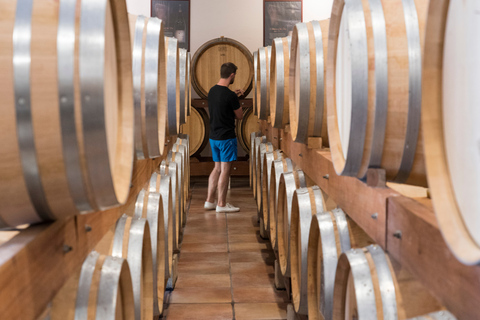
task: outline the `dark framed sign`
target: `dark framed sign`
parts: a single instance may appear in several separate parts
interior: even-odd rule
[[[274,38],[285,37],[289,35],[296,23],[302,22],[303,10],[303,1],[301,0],[288,1],[280,0],[264,0],[264,46],[268,46],[271,45]]]
[[[167,37],[175,37],[178,41],[179,47],[189,50],[190,48],[190,0],[151,0],[151,16],[156,17],[162,20],[164,25],[164,35]]]

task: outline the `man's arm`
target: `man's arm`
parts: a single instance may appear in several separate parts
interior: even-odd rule
[[[243,111],[241,107],[237,108],[239,109],[234,110],[235,116],[236,119],[239,120],[243,119]]]

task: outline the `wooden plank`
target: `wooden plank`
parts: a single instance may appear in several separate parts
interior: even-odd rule
[[[87,255],[116,221],[129,207],[133,206],[138,192],[144,187],[153,171],[159,164],[162,158],[158,158],[154,160],[137,160],[134,166],[132,178],[132,185],[127,202],[122,206],[104,211],[74,216],[64,220],[29,227],[7,242],[0,246],[0,314],[3,319],[37,319],[47,307],[49,303],[67,280],[80,267]],[[176,140],[173,136],[165,150],[169,150]]]
[[[207,162],[193,162],[193,160],[190,164],[190,170],[191,168],[190,175],[193,176],[209,176],[214,167],[214,162],[209,161]],[[249,176],[249,161],[234,161],[232,165],[231,176]]]
[[[381,189],[369,187],[363,182],[357,178],[338,176],[335,171],[331,159],[330,153],[328,149],[310,149],[307,145],[293,142],[288,127],[284,130],[280,130],[280,147],[285,153],[300,168],[341,208],[378,244],[384,248],[386,243],[385,239],[386,235],[386,201],[388,197],[399,196],[397,192],[387,188]],[[260,122],[264,122],[261,126],[263,130],[266,126],[265,121]]]
[[[408,269],[438,300],[459,319],[478,319],[478,312],[480,304],[480,266],[467,266],[462,264],[456,259],[448,248],[439,230],[430,199],[411,199],[404,197],[388,198],[388,222],[387,249],[390,255],[404,267]],[[401,239],[394,236],[397,231],[401,231]]]

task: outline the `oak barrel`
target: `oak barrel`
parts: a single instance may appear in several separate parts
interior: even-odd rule
[[[158,157],[163,154],[165,142],[166,128],[166,115],[167,101],[165,96],[166,82],[165,59],[165,46],[163,22],[156,18],[147,18],[143,16],[137,16],[129,14],[130,33],[132,48],[132,62],[135,126],[135,148],[137,159],[145,159]]]
[[[256,198],[258,214],[259,218],[262,218],[263,212],[263,199],[262,195],[263,188],[262,190],[263,182],[262,180],[263,176],[263,171],[264,167],[263,163],[264,159],[264,154],[267,152],[273,152],[274,150],[273,146],[270,142],[260,143],[256,156]]]
[[[307,255],[311,221],[313,216],[328,210],[322,191],[318,186],[314,186],[306,188],[300,188],[295,191],[292,198],[291,220],[290,229],[290,260],[292,299],[295,311],[300,314],[308,314],[308,272]]]
[[[360,320],[375,319],[406,319],[405,311],[403,305],[402,298],[398,288],[396,277],[391,265],[390,260],[381,247],[374,244],[362,249],[352,249],[342,254],[339,258],[335,278],[333,304],[333,319],[356,319]]]
[[[162,314],[166,280],[167,280],[165,267],[168,272],[168,228],[165,228],[166,224],[168,227],[168,217],[164,222],[163,202],[161,193],[151,192],[147,190],[141,190],[138,195],[136,200],[133,218],[138,219],[142,218],[147,220],[149,226],[151,243],[153,267],[153,302],[154,314],[158,315]]]
[[[412,0],[376,1],[370,5],[366,2],[347,2],[336,0],[333,5],[329,31],[327,71],[327,97],[328,133],[334,168],[338,174],[363,178],[366,174],[368,168],[382,168],[386,170],[386,177],[388,181],[426,186],[426,182],[422,134],[420,129],[422,66],[422,45],[428,0]]]
[[[187,86],[188,84],[187,61],[188,57],[188,53],[186,49],[180,48],[179,51],[179,71],[180,85],[179,89],[180,93],[180,113],[179,111],[180,119],[180,125],[186,123],[187,110],[189,102],[188,99],[188,90]]]
[[[275,160],[271,163],[270,186],[270,190],[268,198],[269,208],[269,219],[268,217],[270,231],[269,231],[271,244],[273,249],[277,249],[277,217],[278,199],[278,195],[280,180],[282,173],[291,172],[293,171],[293,161],[289,158],[284,158],[282,159]]]
[[[270,203],[269,199],[270,199],[271,188],[270,181],[271,183],[272,165],[273,161],[278,160],[283,158],[283,154],[281,150],[278,149],[272,152],[268,152],[264,153],[263,158],[263,165],[261,182],[262,188],[262,215],[264,231],[268,234],[270,231],[270,209],[269,207]]]
[[[185,163],[185,171],[184,175],[185,183],[185,187],[186,191],[184,200],[185,208],[187,204],[187,200],[189,199],[191,191],[190,190],[190,136],[187,134],[182,133],[178,135],[176,144],[183,145],[186,149],[186,151],[184,155]]]
[[[202,99],[207,99],[210,88],[214,86],[220,78],[220,69],[221,65],[227,62],[233,62],[238,68],[234,83],[229,87],[233,91],[240,89],[245,91],[246,97],[252,88],[253,70],[253,57],[249,50],[241,43],[233,39],[224,37],[220,37],[209,41],[203,44],[195,53],[192,59],[192,87]]]
[[[436,312],[426,315],[413,318],[410,318],[410,320],[457,320],[457,318],[452,314],[448,311],[444,310]]]
[[[298,23],[293,30],[290,57],[289,88],[290,92],[289,94],[290,104],[289,117],[292,139],[296,142],[307,143],[309,137],[321,137],[323,146],[328,146],[327,115],[325,103],[326,99],[325,94],[325,59],[327,54],[329,19],[320,21],[313,21],[306,23]]]
[[[271,123],[274,128],[284,128],[289,122],[289,83],[290,61],[291,36],[274,39],[272,44],[270,72],[270,113]]]
[[[353,247],[363,247],[372,243],[369,237],[350,219],[345,214],[340,208],[329,211],[315,214],[312,218],[309,235],[307,257],[307,263],[308,279],[307,283],[308,303],[308,318],[314,320],[319,320],[332,319],[333,313],[333,293],[336,269],[339,256]]]
[[[133,119],[132,62],[126,7],[123,1],[83,1],[77,5],[55,1],[35,1],[27,2],[2,0],[0,63],[2,67],[0,93],[1,114],[0,123],[2,129],[0,157],[0,177],[0,228],[11,227],[23,224],[54,220],[82,212],[104,209],[124,203],[128,195],[133,165]],[[91,37],[102,41],[91,42]],[[86,17],[94,22],[86,23]]]
[[[185,146],[175,143],[172,147],[172,150],[168,152],[167,160],[173,162],[173,161],[177,163],[177,169],[179,173],[179,181],[178,188],[180,199],[180,213],[179,220],[180,224],[178,225],[179,229],[179,232],[181,232],[182,228],[185,224],[185,210],[186,198],[187,194],[185,180],[185,164],[186,154],[187,150]]]
[[[181,128],[181,133],[189,135],[190,145],[190,156],[200,154],[203,150],[209,141],[210,123],[208,115],[205,109],[192,107],[191,110],[191,114],[187,118],[187,122]]]
[[[267,120],[270,115],[270,68],[271,50],[271,46],[267,46],[258,49],[257,62],[257,79],[256,83],[257,111],[257,115],[259,119],[263,120]]]
[[[252,94],[253,98],[252,98],[254,114],[255,115],[258,117],[257,99],[256,86],[258,74],[257,76],[258,56],[258,51],[254,51],[253,54],[253,59],[254,63],[253,68],[253,73],[254,73],[253,77]]]
[[[248,153],[251,147],[251,133],[258,131],[258,119],[253,113],[253,107],[248,107],[243,112],[243,119],[237,121],[236,128],[236,133],[237,139],[241,147]]]
[[[149,225],[147,220],[143,218],[135,219],[124,214],[123,216],[118,219],[116,223],[111,253],[112,256],[127,259],[130,268],[134,298],[135,314],[136,319],[149,320],[153,318],[154,311],[153,308],[154,304],[153,297],[154,295],[152,250]]]
[[[254,140],[253,150],[251,150],[252,154],[251,153],[252,171],[253,177],[252,181],[253,187],[253,194],[255,199],[257,199],[257,155],[259,151],[260,145],[262,143],[266,143],[266,136],[261,136],[261,132]]]
[[[423,63],[422,122],[428,183],[439,227],[448,246],[458,260],[467,265],[474,265],[480,263],[480,237],[478,233],[480,226],[479,214],[480,202],[477,195],[480,189],[480,160],[478,150],[478,140],[480,133],[477,121],[479,114],[479,91],[474,80],[480,71],[480,65],[478,61],[479,49],[476,45],[479,31],[478,19],[475,13],[478,9],[478,1],[466,1],[458,2],[441,0],[429,6],[424,49],[426,58]]]
[[[180,52],[177,39],[170,37],[165,37],[166,73],[167,83],[166,81],[167,86],[165,92],[167,103],[167,135],[175,135],[179,132],[180,126]]]
[[[162,195],[163,213],[164,228],[165,258],[165,279],[171,278],[173,267],[173,255],[175,239],[175,228],[176,226],[173,208],[172,191],[172,184],[170,176],[161,174],[154,172],[151,177],[148,184],[148,192],[153,193],[159,193]]]
[[[134,299],[134,295],[130,270],[127,260],[121,258],[103,255],[93,250],[86,258],[82,265],[81,269],[72,276],[59,291],[53,300],[49,317],[53,320],[63,320],[86,319],[90,320],[101,319],[113,319],[120,318],[126,320],[130,320],[139,319],[135,317]]]
[[[291,215],[293,195],[296,189],[307,187],[305,175],[302,170],[297,169],[292,172],[283,173],[280,178],[278,196],[278,204],[276,212],[277,216],[276,218],[277,224],[277,242],[279,262],[282,275],[289,277],[291,276],[290,253],[290,235]]]
[[[181,204],[181,177],[180,173],[181,169],[181,165],[176,163],[175,161],[171,161],[163,160],[159,167],[160,174],[169,176],[171,181],[172,207],[173,245],[173,250],[178,250],[180,241],[179,238],[179,233],[181,228],[180,224]]]

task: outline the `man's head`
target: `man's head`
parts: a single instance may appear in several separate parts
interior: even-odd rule
[[[221,77],[222,79],[226,79],[231,78],[230,80],[230,84],[233,84],[234,82],[236,72],[238,68],[237,67],[237,66],[230,62],[226,62],[228,63],[224,63],[221,67]]]

